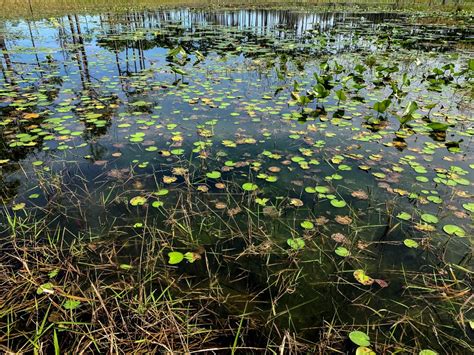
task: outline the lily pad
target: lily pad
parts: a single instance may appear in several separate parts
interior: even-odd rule
[[[419,355],[438,355],[438,353],[432,350],[428,349],[424,349],[419,352]]]
[[[15,211],[21,210],[25,208],[26,204],[24,203],[17,203],[19,204],[15,204],[12,206],[12,210]]]
[[[370,337],[365,333],[361,331],[352,331],[349,335],[350,340],[356,345],[365,347],[370,346]]]
[[[374,279],[370,277],[366,274],[364,270],[360,269],[354,271],[353,275],[356,280],[363,285],[367,285],[365,286],[371,285],[374,283]],[[366,346],[370,344],[365,345],[361,344],[360,344],[357,345]]]
[[[361,346],[357,348],[356,351],[355,355],[376,355],[376,353],[371,349],[367,347],[363,347]]]
[[[249,182],[248,183],[244,183],[242,186],[243,190],[248,191],[255,191],[258,187],[257,185]]]
[[[213,179],[217,179],[221,177],[221,173],[218,171],[211,171],[213,172],[209,172],[205,175],[209,178]]]
[[[169,252],[168,255],[169,258],[168,263],[172,265],[180,263],[184,258],[185,257],[183,253],[174,251],[173,252]]]
[[[308,229],[312,229],[314,228],[314,224],[310,221],[306,220],[300,223],[300,224],[302,228],[306,229],[310,230]]]
[[[405,239],[403,242],[406,247],[411,248],[417,248],[419,244],[415,240],[411,239]]]
[[[443,229],[446,233],[450,235],[454,235],[459,237],[463,237],[465,236],[465,232],[461,227],[454,225],[452,225],[448,224],[443,227]]]
[[[330,191],[328,187],[324,186],[316,186],[314,189],[317,193],[324,194],[329,192]]]
[[[133,206],[139,206],[144,205],[146,201],[146,197],[142,196],[135,196],[130,200],[130,204]]]
[[[403,220],[407,221],[411,219],[411,215],[409,213],[405,212],[398,213],[396,217]]]
[[[350,254],[349,250],[347,248],[339,246],[339,247],[336,248],[335,253],[340,256],[343,257],[349,256]]]
[[[169,192],[169,190],[167,189],[162,189],[158,190],[156,193],[155,191],[155,195],[159,196],[163,196],[168,194]]]
[[[334,199],[330,201],[331,205],[334,207],[338,208],[342,208],[346,206],[348,204],[345,201],[341,200]]]
[[[287,239],[287,244],[294,250],[299,250],[304,248],[305,244],[304,240],[301,238],[289,238],[291,239]]]
[[[437,217],[431,214],[426,213],[421,215],[421,218],[424,222],[429,223],[435,224],[439,221]]]
[[[463,208],[472,213],[474,213],[474,202],[470,203],[467,203],[463,204]]]

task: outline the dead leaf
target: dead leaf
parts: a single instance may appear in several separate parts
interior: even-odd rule
[[[348,225],[352,223],[352,218],[351,218],[348,216],[342,216],[338,215],[335,217],[335,221],[340,224],[344,225]]]
[[[352,191],[351,196],[352,196],[359,199],[363,200],[367,200],[369,198],[368,195],[365,191],[362,190]]]
[[[331,235],[331,239],[338,243],[348,243],[348,240],[346,236],[341,233],[335,233]]]

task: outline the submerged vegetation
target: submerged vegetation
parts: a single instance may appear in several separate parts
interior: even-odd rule
[[[0,214],[0,348],[1,352],[68,353],[212,352],[221,353],[355,353],[471,354],[473,350],[472,268],[473,186],[474,24],[469,10],[447,13],[441,19],[422,12],[349,12],[307,7],[301,12],[280,7],[269,9],[192,7],[88,12],[71,11],[42,18],[40,12],[0,22],[0,196],[2,203]]]

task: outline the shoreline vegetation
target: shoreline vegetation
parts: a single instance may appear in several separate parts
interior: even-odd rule
[[[103,0],[79,0],[75,1],[61,0],[0,0],[0,5],[3,10],[0,14],[0,18],[14,19],[19,18],[46,18],[52,16],[62,16],[68,13],[83,14],[89,15],[106,11],[123,12],[121,11],[155,9],[159,7],[188,7],[210,9],[231,9],[248,8],[283,9],[319,11],[343,11],[358,12],[368,10],[379,12],[383,11],[392,12],[428,11],[433,15],[444,13],[461,12],[469,12],[474,10],[474,2],[466,0],[381,0],[374,1],[366,0],[352,0],[348,1],[336,0],[298,0],[289,2],[280,0],[260,0],[256,2],[247,0],[215,0],[206,2],[201,0],[138,0],[134,1],[126,0],[116,0],[112,2]]]

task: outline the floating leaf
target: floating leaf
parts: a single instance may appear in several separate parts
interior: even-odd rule
[[[24,209],[26,205],[25,203],[20,203],[13,205],[12,208],[13,211],[16,211]]]
[[[287,240],[287,244],[294,250],[299,250],[303,248],[304,248],[305,244],[304,240],[301,238],[291,238]]]
[[[198,254],[193,252],[186,252],[184,255],[184,257],[188,262],[193,263],[197,260],[201,258],[202,257]]]
[[[340,256],[343,257],[349,256],[350,254],[349,250],[347,248],[343,247],[342,248],[341,246],[336,248],[335,253]]]
[[[422,220],[428,223],[436,224],[439,221],[437,217],[433,215],[429,214],[425,213],[427,214],[422,214],[421,217]]]
[[[48,273],[48,276],[50,279],[56,277],[58,274],[60,270],[61,269],[57,268]]]
[[[174,251],[173,252],[169,252],[168,255],[169,258],[168,263],[172,265],[180,263],[184,258],[185,257],[183,253]]]
[[[314,224],[310,221],[306,220],[302,222],[300,223],[302,224],[300,224],[302,228],[307,229],[312,229],[314,228]]]
[[[293,199],[290,199],[290,204],[296,207],[300,207],[303,206],[303,201],[299,199],[295,198],[291,198]]]
[[[135,196],[130,200],[130,204],[133,206],[139,206],[144,205],[146,201],[146,197],[142,196]]]
[[[474,202],[470,203],[467,203],[463,204],[463,208],[472,213],[474,213]]]
[[[248,183],[244,183],[242,186],[243,190],[248,191],[255,191],[258,187],[257,185],[249,182]]]
[[[221,177],[221,173],[218,171],[211,171],[213,172],[209,172],[205,175],[209,178],[213,179],[217,179]]]
[[[330,191],[328,187],[324,186],[316,186],[315,189],[316,192],[322,194],[328,193]]]
[[[355,344],[359,346],[365,347],[370,346],[370,340],[369,336],[365,333],[361,331],[353,331],[349,333],[349,337],[351,341]]]
[[[405,212],[398,213],[396,217],[403,220],[407,221],[411,219],[411,215],[409,213]]]
[[[68,310],[73,310],[79,307],[81,303],[80,301],[76,300],[75,300],[70,299],[65,302],[64,301],[63,307]]]
[[[353,274],[356,280],[363,285],[372,285],[374,281],[372,278],[367,275],[366,274],[364,270],[360,269],[356,270],[355,270]],[[357,345],[366,346],[370,344],[365,345],[363,344],[359,344]]]
[[[39,295],[44,293],[48,294],[52,294],[54,293],[53,284],[49,282],[41,285],[37,288],[36,293]]]
[[[156,192],[154,194],[158,196],[163,196],[168,194],[169,192],[169,190],[167,189],[161,189]]]
[[[438,353],[432,350],[428,349],[424,349],[419,352],[419,355],[438,355]]]
[[[341,200],[334,199],[330,201],[331,205],[334,207],[338,208],[342,208],[346,206],[347,205],[345,201]]]
[[[173,176],[163,176],[163,182],[166,184],[170,184],[176,181],[177,181],[177,177]]]
[[[461,227],[454,225],[452,225],[448,224],[443,227],[443,229],[446,233],[450,235],[454,235],[459,237],[463,237],[465,236],[465,232]]]
[[[406,239],[402,242],[409,248],[417,248],[419,244],[415,240],[411,239]]]
[[[356,350],[356,351],[355,355],[376,355],[376,353],[371,349],[367,347],[358,347]]]
[[[434,131],[439,132],[445,132],[449,127],[449,125],[444,123],[438,122],[433,122],[431,123],[430,123],[426,126],[428,127]]]
[[[165,204],[161,201],[155,201],[152,203],[152,207],[157,208],[161,207]]]
[[[378,284],[380,287],[385,288],[389,286],[389,285],[385,280],[381,279],[374,279],[374,282]]]

